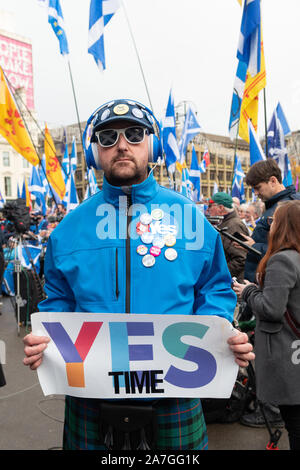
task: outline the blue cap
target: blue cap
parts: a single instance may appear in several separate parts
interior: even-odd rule
[[[155,133],[154,124],[155,124],[155,120],[149,109],[140,103],[133,100],[119,99],[107,103],[100,107],[95,114],[92,123],[92,138],[94,133],[110,123],[117,121],[129,121],[142,126],[148,129],[149,133]]]

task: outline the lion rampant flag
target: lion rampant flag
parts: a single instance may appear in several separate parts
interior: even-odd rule
[[[14,99],[10,91],[2,68],[0,66],[0,133],[16,151],[34,166],[35,166],[40,162],[31,139],[27,131]]]
[[[49,131],[46,124],[45,127],[45,134],[44,149],[46,164],[46,171],[47,179],[49,183],[62,201],[64,197],[66,192],[65,184],[60,164],[56,156],[56,152],[53,140]]]

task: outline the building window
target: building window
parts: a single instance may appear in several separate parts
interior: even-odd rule
[[[10,156],[8,151],[4,151],[2,154],[2,159],[4,168],[5,167],[9,167],[10,165]]]
[[[23,168],[29,168],[29,161],[24,158],[23,159]]]
[[[5,196],[10,197],[12,196],[11,185],[11,177],[7,176],[6,177],[5,175],[4,180]]]

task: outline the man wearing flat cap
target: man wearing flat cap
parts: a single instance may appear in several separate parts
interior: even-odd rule
[[[233,201],[232,196],[224,192],[217,192],[212,196],[209,207],[209,216],[222,216],[223,220],[218,226],[219,229],[226,229],[226,232],[232,235],[236,232],[243,234],[248,235],[248,231],[246,226],[241,220],[233,206]],[[228,267],[232,277],[236,277],[241,282],[244,278],[244,271],[245,261],[247,254],[244,250],[237,248],[230,239],[221,234],[222,241]]]

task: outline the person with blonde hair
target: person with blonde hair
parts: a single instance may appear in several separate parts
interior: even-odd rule
[[[257,279],[258,285],[245,281],[245,284],[234,283],[233,289],[250,307],[256,317],[255,340],[255,349],[256,357],[255,366],[257,382],[256,388],[257,398],[263,403],[269,403],[278,406],[288,432],[291,450],[300,450],[300,200],[279,202],[273,216],[269,216],[270,234],[267,252],[260,262],[257,269]]]

